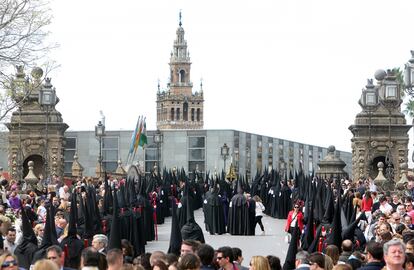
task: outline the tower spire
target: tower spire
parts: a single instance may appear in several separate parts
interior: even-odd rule
[[[182,24],[182,13],[180,9],[179,16],[179,25],[181,28]]]

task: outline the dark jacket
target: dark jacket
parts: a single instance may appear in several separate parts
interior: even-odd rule
[[[359,270],[381,270],[384,266],[385,265],[381,262],[370,262],[366,264],[360,268],[357,269]]]
[[[352,254],[352,252],[350,251],[345,251],[341,253],[338,260],[339,261],[346,263],[347,263],[347,262],[349,258]]]

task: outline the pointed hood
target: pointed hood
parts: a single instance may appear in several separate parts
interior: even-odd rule
[[[51,203],[47,208],[46,216],[46,220],[44,228],[44,234],[41,245],[38,250],[34,253],[32,264],[38,260],[44,258],[46,254],[46,249],[51,246],[54,245],[58,245],[57,236],[54,219],[55,209],[54,207]]]
[[[352,241],[354,240],[355,231],[357,227],[360,220],[366,220],[366,217],[364,212],[360,212],[362,213],[357,217],[359,218],[354,219],[351,224],[346,227],[342,232],[342,240],[348,239]],[[356,213],[356,209],[355,207],[355,211]]]
[[[306,211],[309,213],[306,225],[306,231],[304,237],[303,235],[303,240],[302,249],[307,250],[308,250],[314,240],[314,229],[315,231],[314,217],[313,213],[314,213],[312,205],[314,205],[314,203],[312,202],[308,202],[307,200],[306,205]]]
[[[327,189],[327,197],[325,203],[325,211],[323,219],[323,222],[331,224],[330,223],[332,222],[334,214],[334,198],[332,188],[329,186]]]
[[[113,209],[113,213],[112,222],[110,230],[110,234],[108,246],[108,250],[115,248],[119,248],[120,249],[122,248],[121,244],[120,233],[119,233],[121,229],[119,213],[118,202],[116,194],[114,194]]]
[[[299,231],[297,225],[293,231],[290,243],[288,249],[285,261],[283,265],[283,270],[291,270],[295,269],[296,254],[298,251],[298,240],[299,236],[298,233]]]
[[[37,239],[34,232],[27,215],[26,211],[22,206],[21,210],[22,228],[23,236],[22,241],[15,249],[14,253],[18,259],[20,266],[26,269],[29,269],[34,255],[38,248],[38,244]]]
[[[178,257],[180,254],[182,239],[181,232],[179,226],[177,216],[177,206],[175,198],[172,198],[171,204],[172,214],[171,232],[170,237],[170,241],[169,246],[168,253],[172,253],[177,255]]]
[[[328,244],[332,244],[337,246],[339,250],[341,250],[342,236],[341,238],[342,232],[341,211],[342,206],[341,205],[341,197],[339,189],[339,184],[338,187],[338,191],[335,208],[333,221],[331,225],[332,230],[330,234],[327,238],[327,242]]]
[[[75,269],[78,269],[80,264],[80,257],[79,255],[84,248],[84,244],[77,236],[76,219],[77,221],[77,209],[76,205],[77,203],[77,199],[76,192],[73,192],[71,198],[71,207],[70,211],[69,220],[68,235],[61,241],[60,245],[62,249],[67,251],[65,254],[65,266]]]

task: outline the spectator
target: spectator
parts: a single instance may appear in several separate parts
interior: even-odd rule
[[[81,253],[81,258],[80,269],[83,270],[87,269],[88,270],[99,270],[98,265],[99,267],[99,253],[96,249],[92,247],[88,247],[88,248],[83,249]]]
[[[18,270],[18,262],[17,258],[13,254],[8,251],[5,251],[0,257],[0,264],[1,268],[0,269],[3,270],[7,269],[8,270]]]
[[[255,210],[255,216],[254,231],[258,223],[262,231],[262,234],[265,234],[265,231],[264,226],[262,222],[263,212],[265,210],[265,206],[264,206],[260,197],[256,195],[253,198],[253,199],[256,203]]]
[[[177,268],[178,258],[176,254],[172,253],[167,253],[169,254],[166,254],[168,269],[171,270],[177,270]],[[213,257],[214,255],[214,249],[213,251]]]
[[[352,254],[352,244],[351,240],[347,239],[343,241],[341,245],[342,252],[339,257],[338,262],[346,263],[348,259]]]
[[[406,253],[405,266],[405,270],[413,270],[414,268],[414,254],[410,253]]]
[[[16,247],[17,246],[15,242],[16,238],[16,230],[12,227],[8,229],[7,234],[4,241],[3,246],[4,246],[4,250],[6,250],[13,254]]]
[[[59,270],[69,270],[72,268],[69,268],[63,267],[65,258],[64,255],[64,254],[60,246],[54,245],[52,245],[46,249],[46,258],[51,261],[55,263],[58,267]]]
[[[366,259],[367,263],[359,269],[362,270],[380,270],[383,268],[384,264],[382,263],[383,255],[383,249],[382,244],[379,243],[374,241],[371,241],[367,243],[366,248]]]
[[[152,270],[168,270],[168,266],[162,261],[156,261],[153,266]]]
[[[296,269],[297,270],[308,270],[310,269],[309,260],[309,253],[306,251],[299,251],[296,255],[295,265]]]
[[[135,259],[134,258],[134,262],[136,259],[136,263],[134,264],[140,265],[146,270],[151,270],[151,266],[150,261],[151,253],[144,253],[146,254],[142,254]]]
[[[122,250],[118,249],[113,249],[109,250],[106,256],[107,263],[108,267],[108,270],[118,270],[122,267],[123,263],[123,254]]]
[[[358,251],[354,251],[350,257],[348,259],[347,264],[351,265],[352,269],[355,270],[361,267],[363,262],[365,259],[363,255]]]
[[[271,270],[280,270],[282,269],[281,264],[279,257],[271,255],[269,255],[266,257],[269,263],[270,267]]]
[[[134,249],[131,243],[126,239],[122,239],[121,242],[122,250],[124,261],[124,263],[128,263],[132,264],[132,262],[134,254]]]
[[[197,250],[200,245],[200,242],[190,239],[186,239],[188,240],[183,240],[181,246],[181,255],[179,256],[182,256],[189,253],[196,253]]]
[[[33,267],[33,270],[59,270],[58,266],[53,261],[45,259],[41,259],[43,260],[37,260]]]
[[[309,257],[309,260],[310,270],[324,270],[325,266],[325,259],[323,254],[318,252],[314,252],[316,253],[312,253]]]
[[[414,224],[412,224],[412,217],[408,215],[405,215],[404,218],[404,223],[408,229],[413,230],[414,230]]]
[[[409,239],[411,240],[407,241],[406,246],[406,251],[404,252],[409,253],[413,253],[414,255],[414,239]]]
[[[402,269],[405,261],[405,247],[403,243],[399,240],[395,239],[392,239],[384,244],[383,249],[384,255],[384,259],[386,266],[388,270],[398,270]]]
[[[396,233],[396,230],[397,226],[401,224],[401,217],[397,212],[393,212],[395,213],[392,213],[391,218],[391,223],[390,223],[392,230],[393,233]]]
[[[151,254],[150,259],[150,263],[151,267],[156,263],[154,262],[161,261],[165,264],[167,264],[167,260],[166,255],[164,252],[160,251],[155,251]]]
[[[333,269],[334,270],[352,270],[352,267],[348,264],[338,264],[334,266]]]
[[[243,258],[241,249],[236,247],[234,247],[232,248],[233,256],[233,264],[235,265],[237,269],[242,270],[248,270],[248,267],[245,267],[241,265],[244,258]]]
[[[44,233],[44,224],[40,223],[42,224],[38,224],[34,227],[34,231],[38,242],[38,246],[40,246],[41,245]]]
[[[262,256],[253,256],[250,262],[250,270],[270,270],[270,266],[268,261],[266,257]]]
[[[387,198],[385,196],[381,196],[379,200],[380,203],[379,210],[386,215],[389,216],[393,210],[392,206],[388,203]]]
[[[399,201],[399,196],[397,194],[393,194],[395,195],[392,195],[392,202],[391,200],[390,204],[393,208],[393,211],[396,211],[398,206],[401,204],[400,199]]]
[[[217,254],[216,259],[220,268],[220,270],[235,270],[234,266],[233,265],[233,253],[231,248],[227,246],[223,246],[225,247],[221,247],[217,250]]]
[[[336,265],[338,263],[339,257],[339,250],[337,246],[335,245],[328,245],[325,250],[325,254],[331,258],[332,260],[333,265]]]
[[[106,250],[108,243],[108,238],[106,235],[102,234],[97,234],[93,236],[92,245],[97,251],[103,254],[106,254]]]
[[[201,262],[200,261],[197,255],[193,253],[189,253],[182,255],[180,260],[177,266],[178,270],[189,270],[200,269]]]
[[[214,252],[214,248],[207,244],[201,244],[198,249],[197,251],[197,255],[199,256],[201,263],[201,270],[215,270],[215,267],[213,266]]]

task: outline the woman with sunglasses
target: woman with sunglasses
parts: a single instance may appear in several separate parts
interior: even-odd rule
[[[16,256],[7,251],[5,251],[0,257],[0,270],[18,270],[18,262]]]
[[[285,231],[290,233],[291,235],[294,231],[296,227],[298,231],[298,235],[300,234],[303,229],[303,214],[300,208],[301,205],[299,201],[298,201],[294,203],[294,208],[288,214],[287,222],[286,223],[285,227]]]

